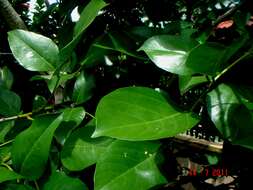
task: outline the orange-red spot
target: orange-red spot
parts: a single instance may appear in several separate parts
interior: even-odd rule
[[[234,24],[234,21],[232,20],[226,20],[228,21],[224,21],[218,24],[216,28],[218,29],[222,29],[229,28]]]

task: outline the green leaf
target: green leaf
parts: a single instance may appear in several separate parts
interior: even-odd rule
[[[89,99],[91,98],[92,94],[92,90],[95,86],[94,79],[93,77],[88,75],[83,72],[81,72],[79,76],[77,78],[75,83],[73,92],[72,96],[72,100],[76,103],[78,104],[83,103]]]
[[[13,76],[11,72],[8,68],[9,67],[4,66],[6,67],[4,67],[1,69],[0,70],[0,87],[3,88],[10,89],[12,87],[13,81]]]
[[[69,117],[71,112],[76,109],[66,109],[62,114],[55,119],[55,116],[50,115],[40,116],[34,119],[31,126],[29,128],[22,132],[16,137],[12,147],[12,158],[13,164],[16,170],[21,174],[26,177],[30,179],[35,179],[39,178],[42,174],[45,168],[48,158],[50,148],[54,133],[56,129],[62,121],[69,121],[70,119]]]
[[[20,30],[15,30],[8,32],[8,39],[11,50],[14,56],[22,66],[28,70],[33,71],[53,71],[56,69],[58,62],[58,53],[59,53],[57,45],[50,39],[41,35],[31,32]]]
[[[20,112],[21,104],[21,100],[19,96],[15,93],[11,91],[4,89],[0,89],[0,115],[7,116],[11,116],[16,115]]]
[[[68,60],[66,59],[70,56],[71,56],[73,50],[77,44],[79,40],[80,40],[83,33],[86,29],[94,20],[98,14],[100,10],[106,6],[107,4],[102,0],[91,0],[86,7],[85,7],[80,16],[80,20],[76,23],[74,30],[74,33],[73,40],[69,43],[62,49],[60,53],[62,61]]]
[[[107,136],[124,140],[150,140],[171,137],[192,127],[199,121],[192,117],[190,113],[182,113],[174,109],[160,93],[152,89],[141,87],[128,87],[119,89],[107,95],[99,102],[96,112],[97,125],[93,137],[103,136]]]
[[[145,41],[139,50],[143,50],[154,63],[160,68],[169,72],[181,75],[190,75],[198,73],[203,74],[208,74],[212,75],[216,74],[218,68],[222,58],[224,56],[226,48],[224,46],[214,43],[210,43],[200,44],[196,41],[192,39],[187,35],[176,36],[168,35],[162,35],[158,36],[155,36]]]
[[[70,134],[77,126],[79,126],[85,117],[86,113],[84,109],[82,107],[78,107],[74,109],[67,108],[69,109],[65,109],[63,117],[64,117],[64,123],[63,121],[57,129],[56,129],[54,137],[55,136],[57,140],[57,141],[63,145]]]
[[[229,140],[233,143],[253,149],[253,140],[252,142],[253,134],[253,118],[251,112],[241,103],[242,101],[240,97],[229,85],[221,84],[215,89],[209,93],[207,98],[208,112],[211,119],[217,128],[225,138]]]
[[[202,83],[208,82],[207,78],[204,76],[190,76],[180,75],[179,78],[179,86],[181,94],[183,94],[193,87]]]
[[[7,168],[1,167],[0,168],[0,183],[7,181],[18,179],[24,178],[22,176],[18,174],[13,171],[8,170]]]
[[[73,178],[68,176],[62,172],[54,172],[50,177],[48,181],[46,183],[43,188],[43,190],[88,190],[88,189],[84,183],[79,179],[77,178]]]
[[[53,136],[54,131],[59,125],[62,120],[62,114],[54,120],[55,117],[49,116],[44,116],[38,117],[34,119],[31,126],[27,129],[19,134],[15,139],[12,149],[12,159],[15,169],[20,173],[28,178],[35,179],[41,176],[45,168],[47,161],[50,147]]]
[[[92,133],[94,132],[94,128],[95,128],[93,124],[88,124],[88,125],[77,130],[68,138],[65,144],[61,153],[61,159],[62,163],[68,170],[73,171],[78,171],[82,170],[87,167],[94,164],[101,158],[103,153],[107,150],[108,146],[114,141],[112,139],[103,137],[97,138],[91,138]]]
[[[151,142],[136,142],[118,141],[114,141],[111,145],[96,166],[95,177],[95,190],[119,190],[117,189],[126,190],[146,190],[158,185],[166,183],[166,179],[161,174],[156,164],[155,160],[159,144]]]

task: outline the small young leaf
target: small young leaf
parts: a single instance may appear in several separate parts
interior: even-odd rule
[[[50,39],[38,34],[31,32],[20,30],[14,30],[9,32],[8,33],[8,39],[10,47],[14,56],[25,69],[32,71],[53,71],[56,69],[58,62],[58,53],[59,53],[57,45]]]
[[[10,116],[17,115],[20,111],[21,104],[21,100],[19,96],[15,93],[11,91],[4,89],[0,89],[0,115],[6,116]]]
[[[23,178],[22,176],[18,174],[13,171],[11,171],[6,168],[2,167],[0,167],[0,183],[11,180],[19,179]]]
[[[75,131],[67,140],[65,144],[61,153],[61,160],[64,166],[65,167],[71,171],[79,171],[91,165],[96,163],[102,156],[102,154],[106,151],[108,147],[113,141],[112,139],[103,137],[97,138],[91,138],[92,133],[94,132],[94,128],[95,128],[92,124],[88,124],[88,125]]]
[[[43,190],[88,190],[88,189],[84,183],[79,179],[78,178],[74,178],[70,177],[65,174],[61,172],[54,172],[50,177],[48,181],[46,183],[43,188]]]
[[[98,105],[96,112],[97,125],[93,137],[106,136],[124,140],[151,140],[171,137],[192,127],[199,121],[192,117],[190,113],[182,113],[174,109],[160,93],[152,89],[141,87],[128,87],[126,88],[121,88],[116,90],[102,98]]]
[[[159,143],[149,142],[136,142],[118,141],[114,141],[110,146],[106,152],[96,165],[95,178],[95,190],[130,190],[146,190],[158,185],[166,183],[166,179],[160,172],[156,164],[155,158],[159,147]]]

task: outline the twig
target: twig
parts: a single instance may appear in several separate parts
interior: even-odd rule
[[[0,147],[2,147],[13,142],[15,140],[10,140],[1,144],[0,143]]]
[[[32,119],[31,116],[31,115],[34,113],[30,112],[28,113],[27,113],[19,115],[8,117],[4,118],[0,118],[0,122],[10,121],[22,118],[26,118],[30,120]]]
[[[34,182],[36,189],[36,190],[40,190],[39,186],[36,180]]]
[[[10,29],[20,29],[27,30],[27,28],[24,22],[19,15],[12,6],[10,2],[7,0],[0,0],[0,15],[1,13],[4,19],[8,25]]]

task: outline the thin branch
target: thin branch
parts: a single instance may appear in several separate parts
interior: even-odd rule
[[[20,29],[27,30],[27,28],[24,22],[20,17],[19,15],[12,6],[8,0],[0,0],[0,13],[4,19],[11,30],[16,29]]]
[[[6,146],[7,145],[13,142],[15,140],[10,140],[8,141],[1,144],[0,143],[0,147]]]
[[[1,118],[0,119],[0,124],[2,122],[15,120],[18,119],[22,118],[26,118],[30,120],[31,120],[31,115],[34,113],[30,112],[28,113],[27,113],[19,115],[9,117]]]

